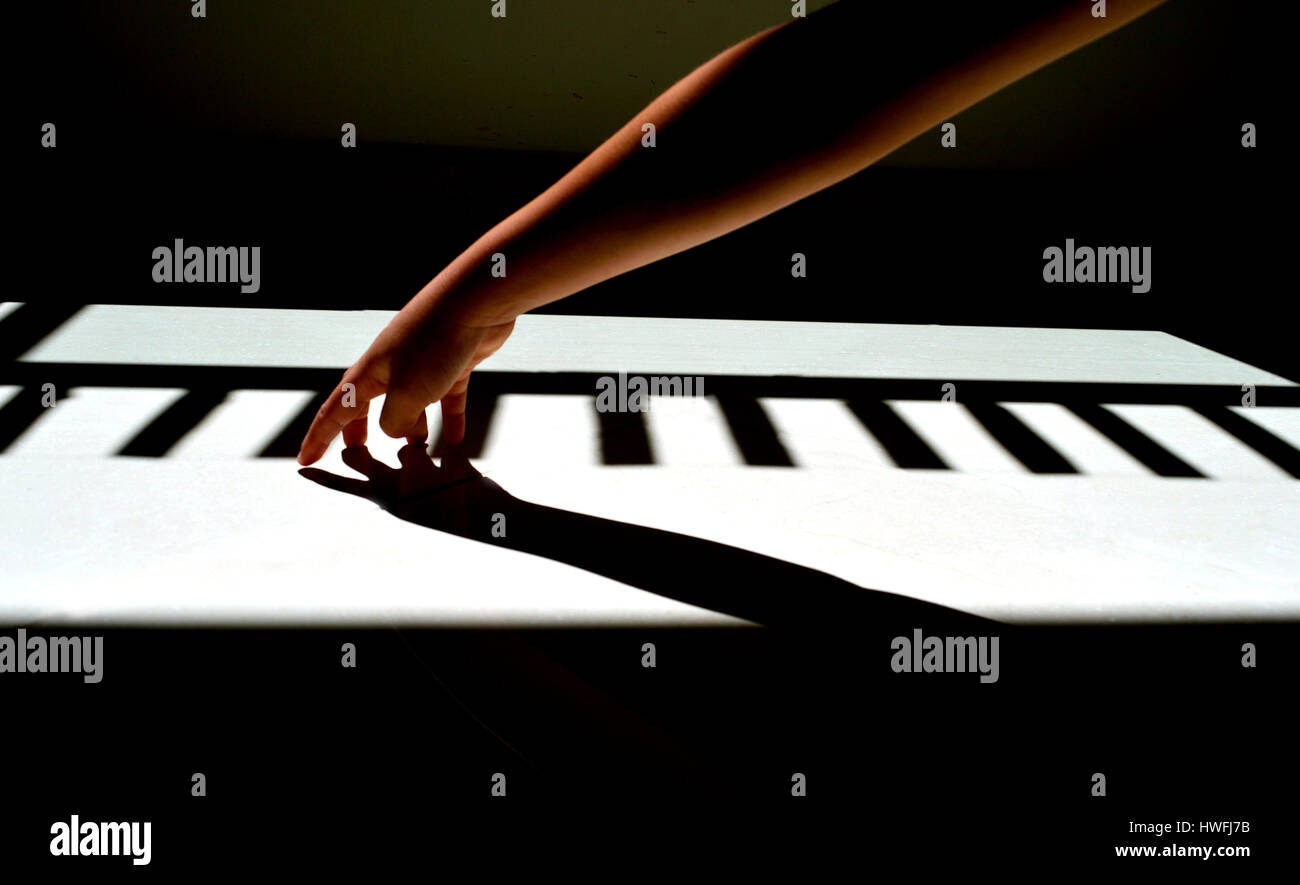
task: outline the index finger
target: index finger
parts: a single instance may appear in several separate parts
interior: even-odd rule
[[[313,463],[323,455],[331,442],[343,428],[354,420],[367,414],[369,401],[383,392],[383,385],[366,377],[350,377],[346,375],[318,411],[301,444],[297,459],[300,464],[307,465]]]

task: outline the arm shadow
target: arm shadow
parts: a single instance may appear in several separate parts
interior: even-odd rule
[[[675,600],[767,626],[821,629],[895,625],[902,632],[924,624],[928,628],[979,629],[999,622],[912,598],[859,586],[827,573],[755,552],[696,537],[545,506],[514,497],[490,479],[480,474],[463,455],[447,453],[438,466],[422,446],[407,445],[399,451],[400,471],[375,460],[364,446],[345,449],[342,460],[367,479],[344,477],[314,468],[301,468],[299,474],[329,488],[372,500],[402,520],[490,545],[549,558]]]

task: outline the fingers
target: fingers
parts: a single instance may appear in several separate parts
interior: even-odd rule
[[[348,429],[345,441],[355,440],[359,437],[364,443],[365,425],[369,401],[382,392],[383,385],[365,375],[353,374],[350,370],[318,411],[300,447],[298,458],[299,464],[308,465],[318,460],[323,455],[334,438],[345,428],[355,423],[360,425],[360,429]]]
[[[455,416],[464,414],[463,397],[479,346],[484,338],[481,330],[465,328],[439,319],[423,336],[409,338],[401,349],[394,353],[387,391],[379,423],[384,433],[393,438],[416,435],[425,409],[428,405],[451,398],[451,414],[454,425],[458,425]],[[458,426],[453,426],[450,431],[457,432]]]
[[[361,447],[366,444],[368,436],[368,404],[363,409],[363,414],[344,426],[342,433],[345,447]]]
[[[398,330],[391,352],[386,345],[378,350],[380,357],[366,357],[349,371],[318,412],[301,445],[298,460],[305,466],[321,458],[334,438],[341,432],[348,447],[365,445],[369,401],[386,393],[378,424],[388,437],[405,439],[412,444],[428,438],[428,424],[425,409],[432,403],[443,401],[443,435],[452,446],[464,440],[466,397],[470,371],[508,336],[511,325],[490,333],[441,320],[418,334],[407,328]],[[343,387],[353,387],[346,396]]]
[[[422,410],[417,418],[413,429],[407,433],[406,437],[408,444],[415,445],[422,442],[427,441],[429,433],[426,412]]]
[[[379,424],[385,434],[394,438],[404,437],[415,438],[427,437],[427,425],[425,415],[425,409],[430,401],[425,398],[415,385],[394,385],[388,390],[381,413]]]
[[[470,373],[466,372],[442,399],[442,437],[449,445],[456,445],[464,440],[466,429],[467,390]]]
[[[383,392],[383,386],[370,379],[355,377],[341,383],[331,394],[316,415],[301,444],[298,459],[300,464],[307,465],[319,460],[335,437],[341,432],[345,447],[352,448],[364,446],[368,438],[369,406],[372,398]],[[428,422],[422,406],[417,415],[404,429],[408,442],[413,444],[428,439]]]

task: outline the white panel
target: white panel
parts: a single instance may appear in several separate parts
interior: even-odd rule
[[[674,397],[660,396],[651,398],[651,410],[644,414],[655,463],[666,467],[733,466],[743,464],[743,459],[716,400],[710,396]]]
[[[540,469],[554,470],[567,467],[590,466],[601,463],[597,420],[593,396],[573,395],[504,395],[499,398],[484,446],[484,461],[525,464]]]
[[[504,347],[479,368],[483,371],[618,371],[671,374],[793,375],[797,376],[1031,380],[1295,386],[1292,382],[1173,336],[1153,331],[1056,329],[525,315]],[[331,311],[89,305],[22,357],[26,361],[346,368],[360,356],[394,313],[382,311]]]

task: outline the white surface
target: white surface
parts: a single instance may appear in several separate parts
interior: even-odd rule
[[[1215,479],[1159,478],[1085,423],[1050,402],[1006,405],[1085,474],[1048,477],[1029,473],[958,403],[896,402],[891,406],[958,470],[900,470],[840,401],[766,398],[761,402],[797,467],[745,467],[713,399],[658,400],[646,419],[657,464],[634,467],[601,466],[594,411],[583,396],[503,396],[478,467],[516,496],[541,504],[712,539],[823,570],[855,583],[1008,620],[1163,621],[1300,617],[1300,485],[1223,431],[1182,406],[1106,406]],[[306,391],[237,391],[162,459],[111,456],[183,391],[81,387],[33,425],[0,458],[0,622],[548,625],[741,623],[548,560],[491,547],[400,521],[366,500],[328,490],[299,476],[292,460],[250,458],[300,408]],[[980,369],[972,351],[928,367],[905,353],[884,367],[847,361],[821,367],[829,374],[903,376],[907,366],[925,376],[957,378]],[[1266,374],[1194,347],[1169,383],[1216,376],[1271,384]],[[747,359],[789,348],[814,353],[819,326],[779,324],[779,339],[747,329]],[[47,354],[80,339],[84,362],[124,353],[126,341],[94,338],[125,327],[108,323],[49,338]],[[1300,438],[1300,410],[1262,407],[1235,411],[1293,442]],[[312,339],[284,341],[284,352],[314,353],[317,330],[279,318],[247,328]],[[213,363],[234,364],[266,356],[262,343],[233,349],[237,336],[205,345]],[[511,341],[522,354],[559,346],[542,324],[521,324]],[[1091,367],[1093,377],[1122,381],[1143,356],[1133,352]],[[662,372],[707,376],[709,369],[665,345]],[[377,431],[378,402],[371,411],[371,451],[392,465],[399,443]],[[1005,377],[1005,367],[1026,364],[998,344],[978,377]],[[606,341],[604,319],[576,318],[586,341]],[[318,467],[349,477],[336,441]],[[636,365],[600,364],[587,344],[574,350],[602,373]],[[1121,332],[1158,350],[1169,336]],[[358,315],[330,314],[341,334]],[[697,340],[715,334],[707,323],[685,337]],[[713,364],[744,361],[733,352],[713,356]],[[879,326],[866,336],[889,340]]]
[[[975,379],[1295,386],[1292,382],[1161,332],[1022,328],[584,317],[525,315],[518,320],[515,333],[480,371],[651,372],[698,375],[720,374],[945,379]],[[394,314],[386,311],[329,311],[89,305],[26,354],[20,361],[345,368],[355,361]]]
[[[804,471],[776,468],[679,469],[592,467],[549,471],[484,462],[479,465],[508,490],[525,500],[717,540],[834,573],[847,580],[1008,620],[1191,620],[1221,617],[1294,617],[1299,611],[1296,489],[1282,484],[1116,477],[987,475],[877,468]],[[679,624],[728,623],[732,619],[649,594],[556,562],[494,548],[399,521],[366,500],[330,491],[301,478],[284,460],[184,462],[167,459],[89,459],[61,461],[57,470],[34,470],[32,461],[0,459],[0,483],[22,503],[2,511],[5,571],[2,620],[170,623]],[[325,469],[353,475],[332,462]]]

